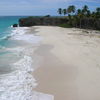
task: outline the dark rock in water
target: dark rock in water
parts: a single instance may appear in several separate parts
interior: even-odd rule
[[[18,24],[13,24],[13,27],[18,27]]]

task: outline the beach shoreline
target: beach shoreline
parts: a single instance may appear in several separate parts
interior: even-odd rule
[[[8,46],[2,46],[1,44],[0,49],[0,69],[1,73],[0,74],[0,100],[35,100],[54,100],[52,95],[47,94],[39,92],[33,91],[33,90],[37,85],[36,81],[33,75],[32,74],[37,67],[37,65],[38,61],[34,60],[38,57],[34,57],[34,52],[37,48],[41,39],[39,36],[35,36],[34,34],[30,34],[30,32],[27,32],[31,29],[28,27],[16,27],[18,28],[13,28],[11,29],[11,33],[4,38],[5,44]],[[7,44],[10,40],[10,44],[7,45]]]
[[[35,34],[42,37],[43,38],[40,43],[40,44],[37,48],[34,53],[38,56],[39,56],[41,60],[37,67],[39,67],[33,74],[35,77],[37,81],[38,85],[35,89],[37,91],[38,91],[49,94],[54,95],[55,100],[60,100],[64,99],[69,100],[95,100],[93,99],[99,100],[100,98],[99,92],[100,92],[99,86],[100,82],[100,72],[99,65],[100,67],[99,61],[100,57],[99,55],[100,45],[99,47],[100,41],[100,35],[95,33],[95,31],[91,31],[90,34],[80,29],[72,28],[66,28],[47,26],[35,26],[31,28],[31,31],[34,27],[35,29]]]

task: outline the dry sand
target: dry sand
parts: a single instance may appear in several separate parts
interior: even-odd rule
[[[39,67],[35,72],[34,74],[37,81],[39,83],[35,90],[41,92],[49,94],[54,95],[55,99],[56,100],[100,100],[100,36],[99,34],[95,34],[94,35],[95,31],[89,31],[87,34],[86,30],[82,30],[73,28],[62,28],[58,27],[42,26],[36,26],[31,28],[31,31],[34,31],[35,33],[43,38],[40,44],[35,51],[35,53],[41,60],[38,66]]]

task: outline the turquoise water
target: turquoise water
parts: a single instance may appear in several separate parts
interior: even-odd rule
[[[2,16],[4,17],[0,17],[0,100],[41,100],[53,100],[53,96],[51,96],[40,93],[33,91],[37,84],[35,78],[34,80],[33,74],[31,74],[37,67],[37,61],[38,63],[39,59],[35,58],[34,53],[35,47],[34,49],[34,45],[38,44],[42,37],[36,36],[33,34],[24,34],[31,28],[25,27],[19,27],[15,28],[11,27],[12,24],[17,23],[19,18],[22,18],[19,16],[12,16],[6,17]]]
[[[28,16],[0,16],[0,47],[3,46],[8,47],[14,45],[15,44],[14,40],[12,43],[12,41],[7,39],[7,37],[11,35],[12,33],[13,28],[11,26],[16,23],[18,24],[18,20],[21,18],[26,17]]]
[[[11,25],[15,24],[15,23],[19,24],[18,23],[19,18],[24,17],[26,16],[0,16],[0,39],[6,36],[6,35],[11,34]]]
[[[28,44],[28,48],[25,43],[21,41],[21,42],[15,39],[14,38],[14,37],[19,36],[19,38],[23,37],[22,35],[20,36],[19,34],[25,33],[25,29],[20,27],[16,28],[11,27],[12,24],[17,23],[19,18],[22,18],[19,16],[20,17],[16,16],[12,17],[13,16],[6,17],[2,16],[4,17],[0,17],[0,100],[32,100],[30,95],[32,94],[32,86],[34,86],[34,80],[31,74],[28,73],[34,70],[31,67],[32,61],[32,57],[31,59],[29,52],[30,54],[31,50],[30,51],[28,50],[31,45]]]
[[[6,38],[12,34],[13,27],[12,29],[11,25],[15,24],[13,23],[18,23],[19,18],[24,17],[22,16],[0,16],[0,74],[8,72],[7,70],[11,68],[6,67],[10,65],[7,65],[11,62],[7,60],[9,60],[9,57],[10,59],[12,55],[11,54],[7,49],[8,48],[14,46],[16,46],[16,42],[8,39]],[[5,63],[6,61],[6,65]]]
[[[12,33],[13,28],[10,26],[14,24],[14,23],[18,23],[19,18],[24,17],[22,16],[0,16],[0,75],[3,74],[5,74],[12,71],[11,67],[10,66],[11,62],[15,61],[13,60],[15,59],[11,60],[9,60],[15,57],[16,59],[17,57],[16,58],[14,54],[15,53],[7,50],[7,49],[11,47],[13,47],[17,45],[16,42],[16,41],[8,39],[7,37],[11,35]]]

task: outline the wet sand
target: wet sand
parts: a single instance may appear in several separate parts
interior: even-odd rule
[[[39,68],[33,73],[38,83],[38,86],[34,89],[37,91],[49,94],[54,95],[55,100],[100,100],[100,36],[99,34],[95,34],[94,35],[95,31],[87,33],[86,31],[78,29],[70,28],[51,27],[49,26],[36,26],[31,28],[31,30],[35,28],[35,33],[43,38],[41,42],[35,51],[35,56],[38,56],[40,60],[41,59],[38,65]]]

